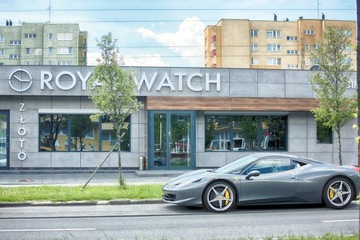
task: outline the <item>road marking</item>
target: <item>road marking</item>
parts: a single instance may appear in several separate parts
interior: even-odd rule
[[[94,231],[97,229],[95,228],[65,228],[61,229],[1,229],[0,232],[43,232],[60,231]]]
[[[333,220],[321,221],[324,223],[334,223],[349,222],[357,222],[360,220],[358,219],[349,219],[347,220]]]

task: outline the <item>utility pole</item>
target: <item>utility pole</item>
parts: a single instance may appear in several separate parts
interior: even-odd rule
[[[48,14],[48,23],[52,22],[51,21],[51,6],[52,8],[51,4],[51,0],[49,0]]]
[[[360,77],[359,73],[360,69],[360,35],[359,37],[360,21],[360,0],[358,0],[356,1],[357,9],[357,14],[356,12],[357,18],[357,32],[358,30],[357,37],[357,52],[356,50],[357,56],[357,72],[356,70],[357,78],[357,101],[358,105],[357,112],[358,119],[357,123],[358,127],[358,136],[360,136],[360,114],[359,110],[360,102],[360,95],[359,97],[360,92],[359,88],[360,84]],[[358,165],[360,168],[360,145],[358,142]]]

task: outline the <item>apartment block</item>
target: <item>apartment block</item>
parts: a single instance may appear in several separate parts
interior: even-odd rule
[[[6,26],[0,26],[0,65],[68,65],[87,66],[87,31],[80,31],[79,24],[63,24],[41,23],[28,23],[24,22],[16,26],[10,20],[6,20]]]
[[[317,64],[317,60],[311,58],[311,51],[317,48],[318,44],[327,28],[330,26],[346,30],[351,40],[351,46],[346,46],[345,50],[349,56],[349,61],[351,61],[353,70],[356,70],[356,21],[326,20],[324,15],[319,19],[305,19],[301,17],[296,21],[290,21],[286,19],[282,21],[278,21],[275,14],[273,21],[240,19],[222,19],[215,25],[208,25],[204,32],[205,46],[205,67],[214,68],[243,68],[266,69],[300,69],[307,70]]]

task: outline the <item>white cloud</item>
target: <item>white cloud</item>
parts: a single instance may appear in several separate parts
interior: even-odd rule
[[[163,67],[167,67],[168,65],[164,62],[162,60],[161,56],[157,54],[152,54],[154,55],[149,54],[145,54],[147,55],[138,56],[135,58],[129,55],[124,56],[125,67],[126,66],[146,66]]]
[[[186,18],[179,26],[176,32],[172,32],[156,33],[151,30],[144,28],[140,28],[136,31],[141,34],[143,38],[149,38],[154,40],[161,44],[166,46],[172,51],[176,53],[181,55],[184,60],[188,61],[191,65],[196,66],[203,66],[203,54],[204,50],[203,43],[203,34],[205,27],[204,23],[197,17],[192,17],[190,18]]]

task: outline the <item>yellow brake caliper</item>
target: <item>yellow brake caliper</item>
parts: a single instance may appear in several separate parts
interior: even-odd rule
[[[329,195],[330,199],[333,199],[335,194],[335,191],[332,189],[329,190]]]
[[[230,193],[227,189],[225,193],[225,198],[228,199],[229,199],[230,195]],[[225,206],[227,206],[229,202],[227,199],[225,202]]]

